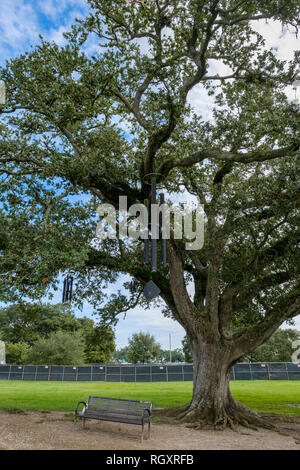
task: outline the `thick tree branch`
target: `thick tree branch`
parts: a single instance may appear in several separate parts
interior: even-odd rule
[[[211,149],[203,149],[190,156],[183,159],[176,158],[167,160],[162,164],[159,171],[165,179],[168,174],[173,168],[184,167],[189,167],[197,163],[200,163],[207,159],[229,162],[235,162],[244,164],[248,164],[254,162],[261,162],[284,157],[297,155],[300,147],[300,143],[295,143],[283,148],[266,151],[260,150],[245,153],[231,152],[225,151],[219,148]]]
[[[76,156],[76,157],[80,157],[82,152],[76,143],[74,138],[72,134],[68,129],[63,126],[58,125],[58,128],[67,139],[71,145],[73,149]]]
[[[218,20],[214,23],[217,25],[226,26],[232,26],[239,23],[247,21],[248,22],[253,21],[257,21],[263,19],[268,19],[272,18],[272,15],[260,14],[262,15],[253,15],[255,16],[244,15],[231,18],[228,19]]]
[[[172,239],[168,241],[167,246],[170,274],[170,287],[176,308],[177,314],[181,320],[181,324],[186,325],[192,332],[193,328],[191,327],[197,323],[197,311],[187,292],[184,276],[184,268],[181,254],[175,240]]]
[[[114,89],[112,92],[125,106],[128,111],[135,116],[135,117],[137,121],[141,126],[142,127],[149,132],[153,131],[152,130],[152,125],[142,114],[139,109],[138,102],[139,98],[138,96],[137,101],[136,101],[132,104],[118,91]]]
[[[277,304],[270,310],[266,312],[265,317],[261,322],[250,327],[242,329],[234,334],[232,338],[233,344],[233,357],[237,360],[244,355],[252,351],[268,340],[284,321],[291,319],[298,315],[300,311],[300,304],[299,287],[285,296],[281,297]]]
[[[204,76],[206,72],[207,66],[207,58],[206,56],[209,44],[212,38],[214,33],[213,26],[218,15],[217,5],[219,1],[214,1],[211,7],[211,16],[208,20],[205,32],[204,39],[201,43],[199,51],[197,51],[196,46],[197,41],[199,32],[197,30],[197,19],[195,21],[191,36],[189,41],[187,45],[188,52],[188,56],[193,60],[197,67],[196,73],[191,77],[187,77],[182,87],[181,93],[183,104],[186,102],[187,96],[190,90],[198,83],[199,83]],[[199,16],[201,9],[200,2],[199,7],[197,13]]]

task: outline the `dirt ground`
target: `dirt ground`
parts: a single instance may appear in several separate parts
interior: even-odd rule
[[[228,430],[223,431],[195,430],[187,428],[183,425],[160,423],[152,423],[151,439],[139,442],[141,427],[137,426],[91,420],[86,423],[85,430],[79,422],[73,431],[72,414],[61,412],[42,413],[38,412],[14,413],[0,410],[0,449],[5,450],[109,450],[139,450],[143,449],[156,450],[300,450],[300,419],[277,423],[281,430],[281,433],[261,429],[257,431],[240,428],[239,433]]]

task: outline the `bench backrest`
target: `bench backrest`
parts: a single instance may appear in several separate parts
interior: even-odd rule
[[[88,410],[97,412],[112,413],[133,416],[139,416],[143,415],[144,410],[148,410],[151,414],[152,406],[152,402],[130,400],[111,398],[90,396],[88,400]]]

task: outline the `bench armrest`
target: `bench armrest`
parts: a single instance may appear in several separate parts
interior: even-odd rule
[[[146,413],[148,413],[148,415],[146,414],[146,416],[152,417],[151,416],[151,407],[150,409],[148,408],[147,408],[143,410],[143,419],[145,416],[145,412]]]
[[[82,404],[86,407],[87,406],[86,402],[82,401],[79,401],[76,406],[75,411],[75,415],[77,413],[79,405]]]
[[[149,408],[146,409],[151,417],[152,411],[152,402],[149,407]]]

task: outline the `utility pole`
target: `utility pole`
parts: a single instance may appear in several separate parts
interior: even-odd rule
[[[170,359],[170,363],[172,363],[172,356],[171,341],[171,334],[169,334],[169,347]]]

